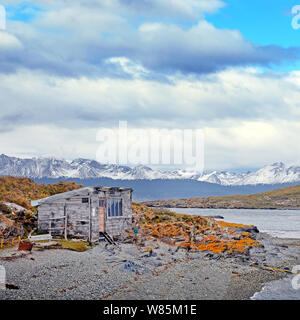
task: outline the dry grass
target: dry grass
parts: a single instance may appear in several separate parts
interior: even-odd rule
[[[82,187],[82,185],[79,185],[74,182],[61,182],[47,185],[43,184],[38,184],[32,180],[28,178],[8,177],[0,177],[0,202],[12,202],[20,205],[29,210],[35,210],[30,206],[30,201],[54,195],[60,193],[77,189]]]
[[[0,250],[9,249],[10,249],[16,246],[16,244],[12,245],[12,243],[11,242],[7,242],[3,244],[3,248],[1,249]]]
[[[87,247],[89,243],[86,241],[75,241],[67,240],[53,239],[53,241],[60,243],[61,243],[62,246],[58,247],[55,248],[58,249],[66,249],[79,252],[83,252],[87,250],[88,249]],[[36,243],[45,243],[50,242],[47,240],[39,240],[41,241],[36,241]]]
[[[65,249],[66,249],[79,252],[83,252],[87,250],[88,242],[84,241],[72,241],[60,240],[56,242],[58,242],[62,244],[62,248]]]
[[[135,219],[135,223],[139,224],[140,228],[140,233],[147,239],[153,238],[180,247],[185,247],[193,251],[195,250],[208,251],[219,253],[227,252],[228,253],[246,253],[248,248],[261,245],[247,232],[241,232],[236,229],[246,225],[221,222],[206,217],[178,214],[165,209],[155,209],[149,208],[141,204],[133,203],[133,212],[136,214]]]

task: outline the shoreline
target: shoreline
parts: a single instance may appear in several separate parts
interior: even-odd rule
[[[255,294],[259,294],[264,287],[274,281],[290,277],[292,275],[291,271],[294,266],[300,264],[300,239],[296,238],[282,238],[274,237],[266,233],[259,233],[258,240],[264,243],[266,251],[264,256],[253,254],[252,259],[258,259],[262,265],[288,272],[283,272],[259,269],[255,267],[256,270],[249,271],[241,282],[244,282],[244,285],[250,287],[250,289],[241,288],[243,293],[247,293],[245,297],[248,300],[252,298]],[[232,297],[235,298],[239,284],[238,283],[232,293],[233,293]],[[249,278],[253,280],[253,282],[244,280],[249,280]]]
[[[161,207],[151,206],[147,205],[147,207],[152,208],[159,208],[172,210],[173,209],[193,209],[212,210],[263,210],[282,211],[295,211],[299,210],[300,212],[300,207],[298,208],[227,208],[229,207],[224,208],[220,207],[216,208],[210,208],[204,207],[206,208],[200,207]]]
[[[300,239],[274,238],[266,234],[258,233],[258,239],[263,243],[264,248],[250,248],[248,256],[240,255],[229,256],[211,253],[206,251],[188,252],[183,249],[177,250],[173,247],[160,242],[148,241],[147,246],[153,247],[153,254],[138,250],[134,244],[127,244],[121,243],[116,247],[102,243],[82,253],[61,249],[35,250],[23,257],[5,261],[0,255],[0,264],[5,266],[7,273],[7,283],[17,286],[19,290],[8,290],[0,291],[0,300],[21,299],[29,300],[33,299],[50,300],[97,300],[101,299],[132,300],[151,300],[164,299],[183,300],[187,299],[196,300],[247,300],[271,281],[285,277],[288,273],[261,269],[265,266],[278,269],[291,268],[295,265],[300,264]]]

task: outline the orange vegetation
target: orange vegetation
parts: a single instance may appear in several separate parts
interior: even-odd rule
[[[223,227],[233,228],[244,227],[250,227],[250,225],[245,225],[233,223],[229,223],[224,221],[217,221],[219,222],[217,223]]]
[[[239,231],[236,228],[245,227],[245,225],[229,223],[218,221],[207,217],[178,214],[165,209],[159,209],[149,208],[141,204],[133,203],[133,212],[135,215],[135,223],[140,227],[140,233],[149,238],[153,237],[160,240],[179,247],[183,247],[193,250],[209,251],[217,253],[239,253],[243,254],[247,253],[247,249],[254,246],[259,246],[260,244],[250,233]]]

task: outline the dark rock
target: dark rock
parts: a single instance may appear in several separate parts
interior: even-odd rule
[[[11,284],[6,284],[6,288],[8,289],[17,290],[20,288],[18,286]]]
[[[169,247],[168,251],[172,254],[170,255],[173,255],[178,252],[178,250],[182,247]]]
[[[219,215],[215,215],[217,216],[208,216],[209,218],[218,219],[224,219],[224,217]]]
[[[162,262],[157,259],[152,259],[151,264],[152,264],[156,267],[158,267],[162,266]]]
[[[144,267],[137,264],[132,261],[127,261],[121,265],[121,270],[129,272],[133,272],[137,274],[142,274],[144,272],[149,272],[147,271],[149,270]]]
[[[219,260],[222,256],[220,254],[214,253],[208,253],[203,257],[206,257],[210,259],[217,260]]]
[[[238,231],[244,232],[255,233],[259,233],[259,231],[257,227],[255,226],[251,226],[247,227],[248,226],[244,227],[239,227],[235,229]]]
[[[157,253],[153,251],[152,250],[150,255],[153,257],[157,257]]]
[[[118,257],[113,257],[115,258],[107,258],[106,261],[108,263],[113,263],[124,262],[128,261],[126,259],[122,259]]]
[[[241,240],[241,236],[235,236],[234,235],[233,240]]]

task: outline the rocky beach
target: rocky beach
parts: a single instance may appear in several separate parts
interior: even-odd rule
[[[7,290],[0,290],[0,300],[33,300],[37,299],[50,300],[99,300],[103,299],[132,300],[149,299],[153,300],[166,299],[225,300],[229,299],[240,300],[250,299],[255,293],[261,290],[266,283],[289,275],[294,265],[300,264],[300,239],[284,239],[272,238],[264,233],[257,236],[263,246],[250,249],[248,255],[228,254],[220,254],[204,251],[197,251],[193,252],[157,241],[146,241],[145,246],[141,247],[128,243],[119,243],[115,246],[102,242],[84,252],[77,252],[64,249],[47,249],[35,248],[30,252],[19,253],[13,248],[0,251],[0,264],[5,267],[7,276]]]

